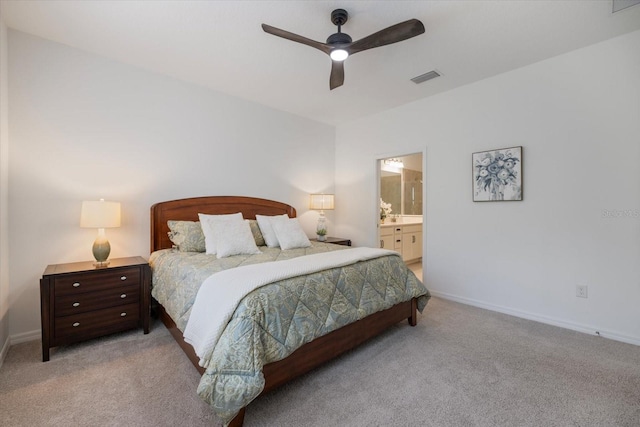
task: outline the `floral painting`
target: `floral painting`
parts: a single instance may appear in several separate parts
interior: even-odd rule
[[[513,148],[499,149],[475,153],[472,154],[473,172],[473,201],[518,201],[522,200],[522,147],[511,147]]]

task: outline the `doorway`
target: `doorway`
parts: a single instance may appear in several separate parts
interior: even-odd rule
[[[425,236],[424,227],[424,213],[426,209],[424,177],[424,153],[420,152],[410,154],[386,157],[377,159],[377,185],[380,205],[379,210],[378,235],[379,247],[400,252],[404,261],[419,279],[423,280],[423,274],[422,267]]]

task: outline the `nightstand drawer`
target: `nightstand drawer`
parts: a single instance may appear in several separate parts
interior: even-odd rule
[[[98,272],[71,274],[54,278],[54,288],[56,298],[67,295],[75,295],[86,292],[93,292],[111,289],[117,286],[128,284],[140,285],[140,268],[125,268],[127,269],[107,270]]]
[[[138,284],[133,283],[123,286],[118,286],[108,290],[97,292],[86,292],[75,295],[66,295],[55,299],[55,316],[59,317],[82,313],[109,307],[138,303],[140,296],[140,288]]]
[[[96,311],[61,317],[55,319],[54,333],[56,337],[70,337],[83,334],[100,335],[114,331],[134,327],[138,324],[140,315],[140,307],[138,303],[112,307]]]

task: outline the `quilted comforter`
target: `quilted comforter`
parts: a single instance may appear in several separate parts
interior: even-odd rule
[[[373,259],[275,282],[252,291],[241,301],[205,365],[206,369],[198,387],[198,395],[209,404],[226,425],[239,411],[260,394],[264,386],[262,366],[283,359],[305,343],[372,314],[414,297],[418,298],[418,310],[423,310],[430,295],[424,286],[406,266],[400,256],[388,255]],[[210,255],[164,250],[153,253],[150,260],[153,271],[153,295],[177,324],[179,329],[184,330],[200,284],[212,273],[237,266],[284,259],[332,250],[349,250],[342,246],[314,242],[311,248],[282,251],[278,249],[262,247],[260,255],[244,255],[218,259]]]

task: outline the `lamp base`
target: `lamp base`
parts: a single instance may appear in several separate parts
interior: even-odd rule
[[[324,211],[320,211],[320,215],[318,221],[316,230],[317,232],[317,240],[321,242],[326,241],[327,227],[326,225]]]
[[[94,242],[92,249],[93,254],[96,261],[93,266],[100,267],[106,267],[109,263],[108,258],[111,250],[109,241],[105,238],[104,229],[99,229],[98,236]]]
[[[106,260],[108,261],[101,261],[103,262],[98,261],[94,262],[93,265],[94,267],[98,268],[102,268],[107,267],[110,263],[110,261]]]

